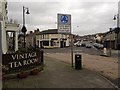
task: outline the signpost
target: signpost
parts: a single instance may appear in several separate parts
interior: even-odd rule
[[[58,21],[57,19],[58,24],[57,22],[58,26],[57,25],[58,30],[58,33],[64,33],[69,34],[69,36],[71,39],[71,64],[73,68],[73,37],[71,31],[71,15],[69,14],[58,14],[57,17]]]
[[[2,38],[1,35],[2,37],[1,30],[2,32],[1,28],[2,30],[1,25],[1,20],[0,22],[0,78],[2,78],[2,45],[1,40]],[[0,89],[2,89],[2,81],[0,81],[0,86],[1,88]]]
[[[58,14],[58,33],[66,33],[70,34],[71,32],[71,15],[67,14]]]

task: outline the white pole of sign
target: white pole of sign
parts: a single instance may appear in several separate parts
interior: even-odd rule
[[[71,32],[71,65],[73,68],[73,36]]]
[[[74,66],[73,63],[73,37],[71,27],[71,22],[70,24],[70,31],[71,43],[71,66],[73,67]],[[71,21],[71,15],[70,17],[70,23]]]
[[[1,31],[2,30],[1,21],[0,22],[0,78],[2,79],[2,45],[1,41],[2,37],[1,36],[2,36]],[[0,86],[1,88],[0,89],[2,89],[2,81],[1,79],[0,82]]]

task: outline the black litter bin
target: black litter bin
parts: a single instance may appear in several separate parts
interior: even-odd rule
[[[44,54],[43,50],[40,50],[41,61],[43,65],[44,63],[44,59],[43,54]]]
[[[75,69],[78,70],[82,69],[82,63],[81,58],[81,54],[76,54],[75,57]]]

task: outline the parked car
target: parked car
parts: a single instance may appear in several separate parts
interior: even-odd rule
[[[90,43],[93,43],[91,40]]]
[[[74,43],[75,46],[79,44],[81,42],[78,41]]]
[[[103,49],[103,45],[98,43],[94,43],[93,46],[99,49]]]
[[[83,43],[82,42],[81,47],[85,47],[86,45],[87,44]]]
[[[78,42],[74,43],[74,46],[78,45],[77,44],[77,43]]]
[[[99,44],[98,47],[99,49],[103,49],[104,48],[102,44]]]
[[[80,47],[82,43],[82,41],[79,41],[73,44],[77,47]]]
[[[86,48],[92,48],[91,44],[86,44]]]
[[[75,45],[77,46],[75,47],[80,47],[81,45],[81,43],[79,43]]]

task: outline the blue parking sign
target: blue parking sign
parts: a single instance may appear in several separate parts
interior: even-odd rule
[[[68,17],[66,15],[62,15],[60,19],[62,23],[67,23],[68,21]]]
[[[58,31],[58,33],[71,33],[71,15],[69,14],[58,14],[57,18],[58,22],[57,20],[58,24],[57,22],[58,27],[57,25]]]

